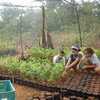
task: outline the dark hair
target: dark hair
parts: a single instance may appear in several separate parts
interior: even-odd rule
[[[58,53],[60,53],[65,54],[63,50]]]
[[[72,50],[81,51],[81,49],[77,46],[72,46],[71,48]]]
[[[92,48],[87,48],[83,51],[85,51],[90,54],[93,54],[94,52]]]

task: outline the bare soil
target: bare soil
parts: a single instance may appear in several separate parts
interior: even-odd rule
[[[14,84],[13,83],[13,87],[15,88],[15,96],[16,100],[26,100],[24,99],[28,96],[32,96],[33,94],[37,94],[41,92],[40,90],[35,89],[25,86]]]

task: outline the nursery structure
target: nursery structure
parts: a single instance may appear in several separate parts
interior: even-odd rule
[[[28,96],[25,100],[39,100],[37,99],[44,100],[58,100],[62,99],[67,100],[100,100],[100,82],[99,80],[100,76],[96,74],[92,73],[78,73],[71,70],[69,71],[69,75],[65,78],[61,78],[62,73],[64,70],[61,64],[56,63],[53,67],[52,61],[53,57],[61,50],[64,50],[66,58],[70,53],[70,47],[73,45],[78,45],[82,50],[88,46],[93,47],[94,51],[100,60],[100,4],[99,0],[92,0],[86,1],[82,0],[78,2],[74,0],[33,0],[29,4],[25,5],[20,5],[9,3],[0,3],[0,57],[0,80],[11,80],[11,82],[20,85],[22,85],[41,90],[42,92],[38,94],[33,94],[32,96]],[[37,3],[38,5],[33,6]]]

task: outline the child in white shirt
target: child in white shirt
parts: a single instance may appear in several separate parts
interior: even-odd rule
[[[77,69],[82,69],[83,70],[88,69],[92,70],[91,69],[96,73],[100,73],[100,61],[97,56],[98,55],[94,54],[94,52],[92,48],[86,48],[84,51],[85,58],[84,58],[82,62],[80,62],[80,63],[77,67]],[[87,59],[87,62],[84,60]],[[82,63],[83,63],[83,64],[82,65]]]
[[[61,62],[64,67],[65,65],[65,60],[64,55],[64,51],[60,51],[58,55],[54,56],[53,60],[53,64]]]

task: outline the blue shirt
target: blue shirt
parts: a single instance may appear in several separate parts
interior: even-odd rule
[[[80,59],[84,57],[82,53],[80,52],[76,55],[78,56],[75,56],[71,53],[69,56],[69,58],[76,60],[78,57]]]

